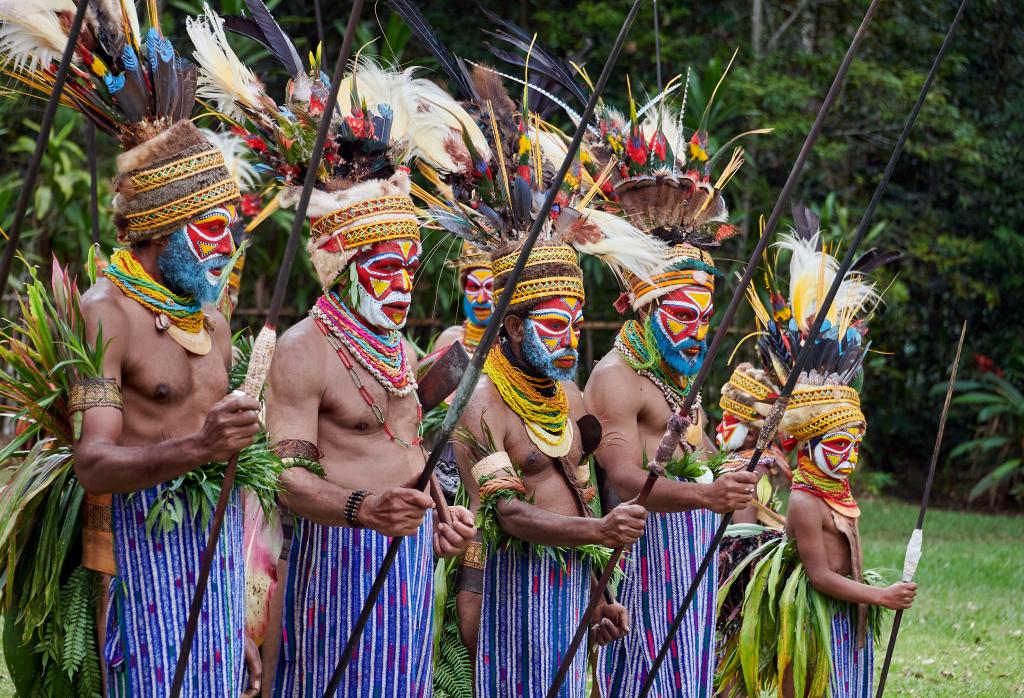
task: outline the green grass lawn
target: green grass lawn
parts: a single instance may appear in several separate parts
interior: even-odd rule
[[[923,554],[915,579],[919,586],[916,604],[905,613],[886,689],[886,696],[918,696],[924,698],[998,697],[1024,695],[1024,518],[930,510],[925,521]],[[901,573],[906,542],[916,520],[918,507],[888,500],[862,501],[861,527],[866,567],[882,568],[889,580],[896,581]],[[876,671],[880,671],[889,634],[888,623],[880,647],[876,648]]]
[[[935,510],[929,512],[925,527],[924,550],[916,579],[920,586],[916,605],[905,614],[887,687],[886,696],[933,698],[999,697],[1024,695],[1024,518],[960,513]],[[883,570],[890,580],[899,578],[906,542],[916,518],[917,507],[888,500],[862,501],[862,529],[866,566]],[[0,665],[0,698],[15,695],[5,667]],[[880,669],[889,630],[886,626],[883,641],[876,651],[876,669]]]

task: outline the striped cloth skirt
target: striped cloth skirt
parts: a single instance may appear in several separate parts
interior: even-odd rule
[[[627,698],[637,695],[661,645],[716,531],[721,518],[708,509],[674,513],[650,512],[644,533],[622,564],[624,575],[618,591],[618,600],[629,610],[631,634],[600,649],[599,680],[603,695]],[[711,698],[715,668],[715,621],[717,586],[717,554],[703,579],[662,664],[650,695],[655,696],[684,696],[688,698]]]
[[[526,553],[504,548],[489,549],[484,575],[480,629],[476,660],[475,693],[478,698],[514,698],[546,695],[589,598],[590,565],[576,552],[566,552],[564,566],[548,554],[539,554],[527,545]],[[585,698],[587,661],[585,645],[577,653],[559,695],[565,698]]]
[[[117,697],[162,698],[169,695],[202,555],[208,540],[209,527],[190,522],[190,505],[182,498],[184,521],[166,534],[155,527],[147,534],[146,518],[162,486],[126,495],[114,494],[112,501],[114,551],[118,573],[109,586],[106,647],[108,695]],[[239,696],[243,688],[245,596],[242,544],[243,517],[237,491],[230,497],[208,584],[181,694],[186,697]]]
[[[288,563],[282,623],[281,654],[278,663],[274,696],[281,698],[322,698],[392,539],[371,530],[323,526],[296,516]],[[433,512],[428,512],[416,535],[403,539],[395,561],[335,696],[398,697],[402,698],[432,695],[433,554]]]
[[[856,633],[857,628],[856,607],[845,605],[833,615],[831,627],[831,642],[832,664],[829,682],[830,698],[871,698],[873,694],[873,636],[869,627],[864,647],[858,648]]]

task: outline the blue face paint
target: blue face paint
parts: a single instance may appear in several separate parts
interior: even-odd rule
[[[665,362],[671,369],[688,378],[692,377],[699,371],[707,351],[707,340],[697,340],[693,338],[687,338],[675,346],[661,327],[660,323],[654,322],[649,316],[647,320],[649,328],[653,335],[660,355]],[[695,348],[699,350],[695,353],[688,353]]]
[[[467,295],[463,294],[462,301],[462,310],[465,317],[469,323],[479,327],[484,327],[487,323],[487,319],[480,323],[477,318],[478,311],[485,309],[491,310],[491,302],[471,302]]]
[[[527,318],[524,322],[524,338],[521,349],[525,361],[531,369],[544,376],[556,381],[574,380],[578,361],[578,351],[568,347],[553,354],[541,340],[534,321]],[[556,359],[572,357],[576,360],[572,367],[560,368],[553,363]]]
[[[226,267],[230,259],[219,255],[205,262],[200,262],[193,251],[187,233],[182,229],[171,234],[167,245],[158,259],[158,266],[168,288],[176,293],[194,298],[201,303],[216,302],[220,275],[214,275]]]

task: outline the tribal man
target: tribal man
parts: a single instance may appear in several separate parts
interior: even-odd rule
[[[478,344],[492,312],[493,279],[489,257],[469,243],[464,243],[461,253],[452,263],[458,274],[463,295],[461,305],[465,319],[462,324],[449,327],[441,333],[434,345],[435,352],[442,350],[459,340],[471,355]]]
[[[89,50],[107,78],[82,79],[68,103],[88,113],[108,132],[118,134],[126,151],[117,157],[115,210],[118,239],[126,248],[115,251],[103,274],[81,299],[89,340],[104,347],[102,377],[81,383],[72,396],[72,409],[84,411],[80,438],[75,447],[75,471],[80,483],[88,492],[86,527],[98,535],[86,538],[85,565],[112,575],[106,602],[105,663],[108,695],[165,697],[169,693],[202,553],[208,544],[209,517],[193,508],[188,474],[202,465],[207,488],[226,460],[252,442],[258,428],[258,401],[237,392],[226,396],[231,355],[231,328],[214,306],[224,270],[235,250],[230,232],[239,204],[239,189],[220,151],[188,119],[195,105],[195,71],[154,27],[140,46],[141,37],[125,36],[132,25],[128,18],[104,13],[88,20]],[[231,493],[184,682],[183,695],[251,695],[259,689],[260,669],[256,652],[247,652],[244,640],[244,566],[242,554],[242,514],[237,491]],[[91,100],[108,105],[100,116]],[[242,682],[247,658],[250,688]],[[120,40],[117,56],[104,53]]]
[[[663,271],[649,279],[626,276],[627,291],[616,305],[621,311],[630,304],[640,319],[627,321],[617,337],[614,349],[599,362],[586,386],[586,408],[604,423],[608,435],[596,455],[618,497],[625,499],[637,495],[646,477],[645,464],[654,458],[669,417],[679,409],[704,358],[708,329],[713,314],[714,262],[707,250],[735,232],[725,221],[727,213],[719,189],[710,184],[706,134],[698,131],[688,144],[674,133],[671,140],[656,124],[676,124],[675,116],[664,112],[625,132],[625,124],[609,123],[603,130],[606,155],[619,160],[613,189],[625,216],[671,246]],[[618,598],[630,609],[631,626],[647,628],[603,649],[601,686],[606,695],[631,696],[637,693],[718,526],[719,515],[746,507],[755,491],[756,476],[742,471],[717,478],[694,457],[700,453],[706,459],[713,448],[705,432],[706,421],[698,398],[667,474],[654,487],[645,505],[652,513],[645,534],[626,559]],[[711,696],[714,671],[716,573],[713,567],[704,579],[683,622],[683,626],[653,685],[655,695]],[[673,466],[689,462],[693,467],[682,469]]]
[[[880,632],[880,608],[908,609],[916,596],[916,584],[900,582],[883,588],[878,573],[864,569],[858,527],[860,511],[851,492],[849,477],[855,471],[866,426],[859,395],[868,343],[865,338],[869,316],[879,299],[874,285],[863,276],[892,257],[870,252],[861,257],[842,283],[815,343],[815,359],[799,377],[779,428],[797,442],[797,469],[794,475],[786,523],[786,536],[755,565],[752,578],[764,584],[764,612],[745,602],[741,617],[744,626],[768,615],[780,619],[778,604],[783,588],[795,590],[799,614],[807,613],[809,632],[781,625],[777,631],[762,629],[772,641],[750,649],[758,656],[743,656],[743,646],[736,646],[737,661],[725,660],[723,681],[734,683],[747,681],[736,667],[751,661],[778,669],[754,678],[755,685],[746,684],[747,693],[758,695],[762,687],[786,696],[825,695],[835,698],[868,698],[873,695],[873,634]],[[831,286],[839,263],[823,249],[817,217],[798,204],[796,234],[787,236],[776,246],[791,253],[788,302],[776,289],[768,289],[774,302],[770,312],[751,294],[762,331],[758,349],[782,377],[792,369],[798,348],[807,338],[820,302],[819,293]],[[809,662],[804,672],[796,674],[789,657],[827,655],[828,661]]]

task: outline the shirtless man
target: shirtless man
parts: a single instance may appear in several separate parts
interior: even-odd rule
[[[420,408],[416,394],[414,354],[398,331],[405,325],[421,249],[405,171],[398,171],[385,185],[406,192],[404,199],[392,196],[377,209],[378,236],[351,244],[345,236],[359,225],[326,229],[314,222],[311,250],[324,293],[306,318],[283,334],[276,350],[269,381],[268,404],[269,431],[278,453],[296,464],[282,475],[282,505],[295,515],[285,587],[282,642],[274,696],[323,695],[393,535],[406,537],[337,695],[359,695],[369,684],[386,695],[420,695],[432,685],[432,577],[434,554],[449,558],[461,552],[475,533],[471,512],[461,507],[450,507],[451,523],[435,523],[432,498],[411,487],[426,462],[419,438]],[[337,211],[356,210],[364,201],[339,201]],[[340,238],[341,249],[329,244]]]
[[[589,465],[582,461],[581,438],[574,424],[584,413],[581,393],[573,382],[578,358],[578,340],[584,300],[581,273],[572,247],[537,246],[524,273],[524,282],[557,278],[570,283],[553,296],[521,300],[518,289],[504,320],[500,342],[490,352],[481,378],[460,423],[472,436],[457,447],[461,474],[485,537],[486,548],[478,640],[470,637],[470,646],[476,646],[475,693],[479,696],[543,695],[548,688],[589,596],[593,569],[592,546],[612,547],[632,543],[642,534],[647,511],[634,504],[625,503],[599,518],[589,508],[595,495]],[[601,606],[594,619],[595,641],[604,643],[623,636],[628,630],[625,608],[615,603]],[[583,696],[586,682],[586,652],[577,653],[563,688],[567,696]],[[500,293],[517,254],[514,250],[497,256],[494,263],[496,295]],[[480,597],[466,599],[467,591],[460,591],[458,608],[480,604]],[[489,453],[488,440],[492,439],[495,453]]]
[[[239,193],[223,164],[137,195],[129,184],[141,170],[170,167],[220,153],[186,120],[119,157],[117,212],[120,237],[130,247],[115,252],[101,279],[82,296],[89,340],[104,342],[103,379],[83,385],[83,430],[74,452],[78,480],[89,493],[111,493],[115,572],[107,599],[106,684],[109,695],[167,696],[209,527],[181,494],[176,496],[187,514],[171,532],[146,526],[147,515],[167,483],[206,463],[225,461],[251,442],[257,431],[258,401],[236,392],[226,396],[231,355],[231,328],[214,306],[219,276],[234,250],[229,228],[236,215]],[[259,690],[260,670],[257,654],[244,649],[244,578],[241,506],[234,492],[225,516],[197,634],[189,661],[182,695],[242,695],[243,656],[247,658],[252,696]],[[223,188],[224,196],[199,209],[182,213],[179,199],[193,190],[213,185]],[[140,219],[140,209],[168,210],[175,219],[153,228]]]

